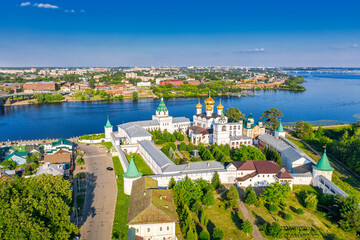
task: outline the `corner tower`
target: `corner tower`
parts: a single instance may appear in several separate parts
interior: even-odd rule
[[[123,174],[124,180],[124,193],[128,195],[132,194],[131,193],[132,185],[135,180],[139,179],[142,175],[142,173],[138,171],[138,170],[133,159],[133,155],[131,155],[131,160],[127,170],[125,174]]]
[[[324,153],[321,158],[316,165],[314,165],[312,170],[315,181],[316,182],[317,177],[321,175],[322,176],[326,178],[330,181],[332,180],[332,174],[334,170],[334,168],[332,168],[329,162],[326,152],[326,148],[325,147]]]
[[[108,140],[112,139],[111,138],[111,134],[113,131],[113,127],[110,122],[109,119],[108,115],[107,117],[107,121],[105,127],[104,125],[105,137]]]
[[[285,134],[286,134],[283,128],[281,121],[280,122],[280,123],[278,127],[275,132],[275,138],[284,137],[285,139]]]

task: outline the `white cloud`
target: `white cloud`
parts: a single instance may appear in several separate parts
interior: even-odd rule
[[[354,48],[358,48],[358,44],[352,44],[351,47]]]
[[[263,48],[256,48],[255,49],[251,49],[239,50],[233,52],[235,53],[252,53],[263,52],[266,50]]]
[[[22,7],[23,7],[31,5],[31,3],[29,2],[24,2],[19,5]]]
[[[65,10],[66,13],[75,13],[75,10],[71,9],[72,10]]]
[[[81,13],[85,13],[86,11],[82,9],[83,10],[80,10]]]
[[[33,6],[40,8],[53,9],[58,9],[59,7],[55,5],[52,5],[48,3],[35,3]]]

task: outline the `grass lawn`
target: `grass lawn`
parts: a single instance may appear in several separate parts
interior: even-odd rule
[[[204,207],[204,211],[208,216],[209,219],[208,228],[210,235],[214,227],[219,227],[223,230],[224,234],[224,239],[231,240],[244,239],[244,240],[248,239],[252,239],[252,236],[247,236],[240,228],[240,224],[241,224],[240,220],[236,214],[230,210],[226,210],[218,206],[222,205],[220,200],[216,198],[216,205],[208,207]]]
[[[126,225],[127,221],[127,216],[129,204],[130,196],[127,195],[123,193],[124,185],[123,176],[124,172],[121,165],[118,157],[113,157],[113,162],[115,173],[115,174],[119,176],[116,180],[117,182],[117,188],[118,188],[116,205],[115,212],[113,227],[112,235],[112,239],[116,239],[125,240],[127,239],[127,236],[128,226]]]
[[[289,198],[286,202],[287,206],[282,209],[280,206],[278,211],[273,213],[269,211],[265,206],[260,207],[252,206],[247,206],[249,210],[252,214],[258,226],[266,222],[272,223],[276,221],[282,226],[306,226],[313,227],[317,229],[321,232],[325,239],[333,239],[329,236],[336,236],[340,239],[358,239],[355,234],[347,233],[339,228],[335,225],[330,222],[326,217],[325,213],[318,211],[308,209],[304,207],[299,203],[298,196],[299,192],[305,191],[309,193],[312,192],[318,195],[321,193],[311,186],[294,186],[293,190],[290,194]],[[283,219],[284,214],[292,214],[294,218],[291,222]],[[301,208],[304,210],[304,214],[300,215],[295,212],[297,208]]]
[[[138,169],[142,174],[146,176],[147,175],[152,175],[154,174],[150,168],[145,162],[142,157],[138,154],[134,153],[133,155],[132,153],[135,163],[135,164]],[[130,163],[131,157],[131,155],[126,155],[127,158]]]

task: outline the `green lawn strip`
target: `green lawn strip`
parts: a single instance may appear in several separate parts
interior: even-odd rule
[[[135,153],[130,155],[126,155],[127,158],[130,163],[131,157],[131,155],[133,155],[133,158],[136,166],[140,172],[144,175],[154,175],[154,174],[149,166],[148,166],[140,155]]]
[[[127,216],[130,196],[127,195],[123,193],[124,187],[124,183],[123,176],[124,172],[121,165],[118,157],[113,157],[113,162],[115,173],[118,177],[116,180],[117,182],[117,188],[118,188],[116,205],[115,212],[113,227],[112,235],[112,239],[117,239],[126,240],[127,238],[127,233],[128,229],[127,222]]]
[[[354,197],[355,198],[360,202],[360,191],[358,187],[350,180],[349,181],[348,176],[347,176],[340,172],[336,170],[333,173],[333,175],[332,182],[338,186],[338,187],[344,191],[350,196]],[[293,139],[288,139],[291,141],[295,144],[303,151],[307,154],[314,160],[315,160],[317,163],[320,158],[321,157],[314,154],[301,142],[297,140]]]
[[[276,212],[271,212],[264,206],[260,207],[252,206],[247,206],[249,210],[252,214],[254,218],[255,222],[258,226],[266,222],[270,223],[277,222],[282,226],[304,226],[313,227],[321,232],[324,237],[330,237],[331,235],[335,235],[341,239],[357,239],[356,234],[348,233],[342,230],[328,220],[325,213],[320,211],[311,210],[304,207],[299,203],[298,195],[301,191],[312,192],[318,195],[321,194],[316,189],[311,186],[304,186],[295,185],[293,190],[290,194],[289,198],[286,202],[286,207],[281,208]],[[294,218],[291,222],[284,219],[285,214],[292,214]],[[304,210],[304,214],[300,215],[295,212],[297,208],[301,208]],[[265,237],[268,239],[273,239],[270,237]]]
[[[213,227],[219,227],[223,230],[224,234],[224,239],[252,239],[251,235],[247,236],[240,228],[240,222],[239,218],[236,213],[228,209],[224,209],[223,205],[219,199],[216,199],[216,205],[208,207],[204,207],[204,211],[208,216],[209,221],[208,226],[209,233],[211,234]],[[219,207],[220,204],[223,207]]]

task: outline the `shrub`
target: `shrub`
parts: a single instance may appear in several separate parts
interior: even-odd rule
[[[274,212],[278,211],[278,207],[275,205],[269,205],[269,211]]]
[[[193,205],[191,209],[191,211],[195,213],[199,213],[202,209],[202,205],[201,202],[197,201],[193,204]]]
[[[307,195],[305,199],[304,200],[304,201],[306,208],[312,209],[316,209],[318,201],[317,197],[316,195],[312,193],[312,194]]]
[[[200,159],[202,158],[195,157],[190,160],[193,162],[203,161]]]
[[[181,151],[185,151],[187,148],[186,144],[183,142],[179,145],[179,148],[177,148]]]
[[[224,234],[221,228],[217,227],[215,227],[213,232],[212,237],[214,240],[221,240],[224,236]]]
[[[281,227],[279,223],[275,222],[274,222],[269,226],[268,227],[268,235],[273,237],[275,238],[279,238],[283,237],[284,233],[283,234],[283,229]]]
[[[284,219],[289,221],[293,220],[293,215],[291,214],[286,214],[284,217]]]
[[[174,143],[170,143],[168,144],[175,152],[176,148],[176,145]]]
[[[259,225],[259,230],[263,232],[267,233],[268,224],[266,223]]]
[[[184,135],[183,134],[179,134],[177,139],[180,141],[184,141]]]
[[[204,229],[200,232],[199,239],[200,240],[210,240],[210,236],[209,232],[205,229]]]
[[[163,145],[161,144],[167,143],[163,140],[159,140],[155,143],[158,145]]]
[[[296,210],[296,213],[300,215],[304,214],[304,213],[303,209],[299,208]]]

